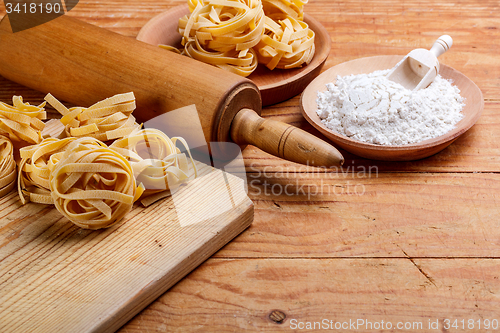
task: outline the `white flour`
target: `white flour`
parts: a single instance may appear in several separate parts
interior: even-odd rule
[[[454,128],[455,124],[463,118],[461,111],[464,105],[459,89],[450,82],[438,75],[429,87],[413,92],[396,83],[389,80],[385,76],[390,70],[384,70],[368,74],[352,75],[338,78],[335,84],[331,83],[327,84],[327,92],[318,92],[317,103],[318,107],[317,114],[325,125],[330,129],[355,140],[382,145],[401,145],[415,143],[442,135]]]

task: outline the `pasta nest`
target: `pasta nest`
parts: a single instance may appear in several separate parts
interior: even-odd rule
[[[14,159],[13,148],[12,142],[6,137],[0,134],[0,197],[10,192],[12,189],[14,187],[17,175],[16,168],[16,164]]]
[[[287,69],[300,67],[305,64],[309,64],[313,57],[315,52],[315,46],[314,42],[315,34],[306,23],[302,21],[282,13],[277,13],[266,16],[265,25],[265,33],[262,37],[260,42],[257,46],[259,62],[265,64],[271,71],[275,68]]]
[[[264,31],[264,12],[261,0],[189,0],[188,3],[191,14],[183,17],[179,20],[179,32],[182,36],[183,53],[193,58],[243,76],[248,76],[254,71],[258,64],[257,54],[253,48],[258,44]]]
[[[62,139],[52,138],[45,138],[39,144],[20,148],[20,154],[21,160],[19,164],[18,191],[21,201],[24,205],[28,201],[45,204],[53,204],[53,199],[50,193],[50,184],[49,180],[50,172],[60,160],[70,143],[77,138],[66,138]]]
[[[13,107],[0,101],[0,135],[6,135],[11,141],[24,142],[31,144],[39,143],[42,139],[41,132],[44,129],[45,125],[42,120],[46,119],[45,102],[37,106],[31,105],[28,103],[23,103],[23,100],[21,96],[13,96]]]
[[[191,178],[187,156],[176,146],[179,141],[186,150],[190,159],[194,177],[197,177],[197,169],[187,143],[183,138],[177,137],[170,138],[162,132],[156,129],[144,129],[135,131],[126,137],[116,141],[109,147],[122,155],[130,161],[135,177],[144,197],[156,193],[170,191],[174,189]],[[148,201],[154,202],[155,197],[150,197]],[[147,205],[143,200],[143,205]]]
[[[45,98],[46,101],[62,114],[60,121],[65,125],[65,135],[68,137],[91,137],[103,141],[108,141],[124,137],[140,126],[132,115],[133,111],[136,107],[134,94],[132,92],[124,94],[119,94],[96,103],[87,108],[81,107],[73,107],[68,109],[54,97],[49,93]]]
[[[71,142],[55,167],[50,173],[49,181],[52,198],[58,211],[78,226],[88,229],[108,228],[123,218],[132,208],[136,192],[136,186],[132,168],[128,160],[114,150],[109,148],[103,143],[93,138],[80,138]]]
[[[304,16],[303,7],[308,0],[187,0],[191,14],[183,17],[179,20],[179,32],[182,36],[182,43],[184,47],[181,52],[173,46],[160,45],[160,47],[179,53],[243,76],[249,76],[257,67],[258,63],[264,64],[271,70],[277,68],[284,69],[299,68],[310,63],[315,53],[314,33],[303,20]]]

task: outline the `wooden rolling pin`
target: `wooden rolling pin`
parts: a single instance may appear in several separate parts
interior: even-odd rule
[[[192,104],[196,105],[207,143],[232,141],[241,145],[252,144],[271,154],[295,162],[316,166],[338,166],[343,164],[343,157],[334,147],[307,132],[287,124],[261,118],[261,101],[259,89],[249,80],[214,67],[107,30],[64,15],[46,23],[14,34],[6,14],[0,25],[0,75],[6,78],[36,90],[53,94],[56,98],[82,106],[88,106],[98,101],[116,94],[133,91],[136,97],[137,108],[134,115],[139,122],[145,122],[162,113]]]

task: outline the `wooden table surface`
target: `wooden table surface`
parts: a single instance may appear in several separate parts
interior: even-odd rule
[[[338,328],[342,331],[377,331],[381,328],[412,328],[405,331],[484,331],[487,327],[500,329],[500,194],[500,4],[498,0],[311,0],[304,10],[324,25],[332,37],[332,49],[324,69],[349,60],[374,55],[405,54],[414,48],[430,46],[440,34],[449,34],[455,39],[452,49],[440,58],[441,62],[458,70],[473,80],[484,93],[485,105],[483,114],[475,126],[447,149],[436,155],[420,161],[392,163],[362,159],[343,151],[346,161],[343,169],[335,172],[297,165],[271,156],[251,146],[244,149],[251,197],[255,206],[255,219],[251,227],[163,295],[124,326],[119,332],[253,332],[312,331],[305,328]],[[174,6],[183,4],[186,0],[115,0],[107,1],[88,0],[79,2],[69,15],[134,38],[142,26],[152,17]],[[264,109],[263,116],[293,124],[320,136],[300,115],[299,96],[287,101]],[[44,95],[0,78],[0,101],[10,102],[13,94],[19,94],[32,103],[40,102]],[[6,12],[2,4],[0,16]]]

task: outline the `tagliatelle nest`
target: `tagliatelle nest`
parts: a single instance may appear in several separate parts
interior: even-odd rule
[[[130,161],[137,182],[143,191],[146,198],[140,202],[146,206],[169,194],[167,192],[174,189],[191,178],[189,171],[189,165],[187,157],[176,145],[178,141],[183,145],[189,156],[193,170],[193,176],[197,178],[197,169],[189,149],[186,141],[182,138],[176,137],[170,138],[162,132],[156,129],[145,129],[135,131],[126,137],[120,140],[116,140],[110,147],[126,157]],[[162,192],[162,195],[151,196],[147,197],[149,195]]]
[[[21,162],[19,164],[18,192],[22,202],[24,204],[28,201],[45,204],[53,204],[53,199],[50,193],[50,184],[49,180],[50,172],[61,158],[69,144],[77,138],[66,138],[62,139],[52,138],[47,138],[38,144],[21,148],[20,151]]]
[[[31,105],[28,103],[23,103],[23,100],[21,96],[13,96],[13,107],[0,101],[0,134],[8,137],[12,141],[25,142],[29,144],[34,144],[38,143],[42,140],[41,131],[44,129],[45,125],[42,120],[46,119],[46,113],[44,109],[45,102],[37,106]]]
[[[314,33],[303,20],[304,16],[303,6],[308,0],[187,0],[191,14],[179,19],[179,32],[182,36],[183,51],[167,45],[160,45],[162,48],[179,53],[237,74],[243,76],[248,76],[256,69],[259,63],[266,65],[271,70],[277,68],[284,69],[299,68],[310,63],[315,53]]]
[[[314,41],[315,35],[305,22],[293,18],[281,13],[266,16],[265,33],[256,48],[258,53],[259,62],[264,64],[270,69],[278,68],[287,69],[300,67],[305,64],[309,64],[313,57],[315,52],[315,46]]]
[[[17,174],[16,169],[16,164],[14,160],[13,150],[13,146],[11,142],[6,136],[0,135],[0,197],[10,192],[14,187],[16,179]]]
[[[258,44],[264,30],[264,13],[261,0],[188,0],[191,15],[179,19],[179,32],[182,36],[183,54],[203,62],[211,64],[242,76],[248,76],[254,71],[258,64],[256,53],[252,48]]]
[[[55,206],[59,212],[80,227],[90,229],[107,228],[122,219],[132,208],[136,192],[136,185],[132,168],[126,158],[112,149],[108,148],[104,143],[92,138],[82,138],[71,142],[55,167],[50,173],[50,189]]]
[[[132,93],[119,94],[101,101],[87,108],[81,107],[75,107],[68,109],[54,97],[49,93],[45,98],[46,101],[62,114],[61,122],[65,125],[65,133],[67,137],[92,137],[102,141],[108,141],[124,137],[141,126],[136,123],[132,113],[136,106],[134,94]]]

